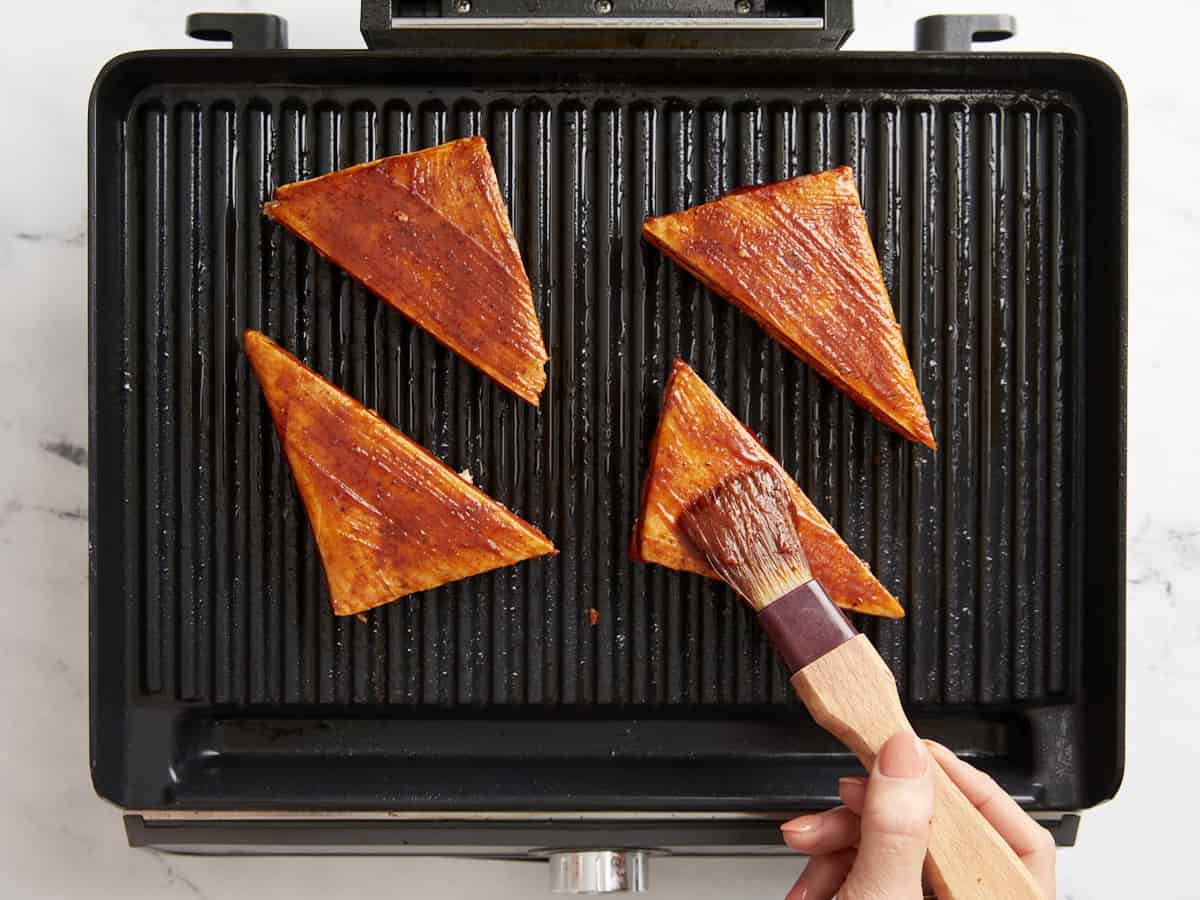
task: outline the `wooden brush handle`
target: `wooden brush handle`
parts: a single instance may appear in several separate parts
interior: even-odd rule
[[[858,635],[796,672],[791,683],[817,722],[844,743],[870,772],[883,743],[900,731],[914,731],[901,706],[893,674],[865,635]],[[969,801],[930,756],[935,794],[935,807],[925,871],[940,900],[1046,900],[1029,871],[1004,840]]]

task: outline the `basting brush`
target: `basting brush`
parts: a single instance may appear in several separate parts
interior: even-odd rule
[[[885,741],[900,731],[914,731],[901,706],[894,676],[868,639],[854,628],[813,577],[795,526],[795,514],[788,488],[776,471],[763,466],[741,470],[696,499],[678,518],[681,527],[719,576],[747,600],[792,675],[791,684],[817,722],[855,753],[869,771]],[[926,866],[927,874],[940,900],[1042,900],[1040,889],[1020,859],[931,758],[935,790],[935,807]]]

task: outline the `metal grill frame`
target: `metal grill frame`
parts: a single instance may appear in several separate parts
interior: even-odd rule
[[[791,706],[738,706],[736,698],[689,698],[689,703],[594,704],[595,697],[559,697],[557,704],[427,704],[404,709],[367,702],[280,706],[242,696],[187,698],[147,689],[140,649],[148,639],[137,585],[160,565],[159,554],[130,547],[129,526],[140,513],[121,435],[129,375],[113,364],[139,326],[109,312],[121,298],[131,247],[120,243],[123,120],[148,85],[229,86],[243,101],[280,91],[381,90],[394,83],[492,94],[513,83],[595,97],[614,85],[652,84],[691,96],[751,97],[787,71],[792,82],[831,86],[828,91],[871,91],[884,103],[904,95],[973,96],[1058,92],[1084,122],[1079,262],[1080,298],[1077,372],[1087,409],[1065,462],[1088,504],[1080,541],[1078,604],[1063,639],[1078,665],[1064,704],[993,696],[988,703],[945,703],[941,692],[909,692],[918,729],[974,756],[1031,809],[1077,809],[1114,795],[1123,765],[1126,126],[1124,98],[1116,76],[1093,60],[1070,56],[998,54],[947,55],[718,52],[634,54],[465,54],[453,60],[419,53],[254,52],[143,52],[115,59],[97,79],[90,112],[90,301],[92,764],[97,791],[124,807],[204,809],[797,810],[834,803],[837,776],[851,764],[836,744]],[[706,586],[705,616],[743,614]],[[667,290],[693,290],[673,268],[662,266]],[[743,333],[755,330],[718,302],[706,300]],[[888,642],[908,642],[876,626],[873,635],[888,655]],[[682,577],[647,571],[645,579],[678,585]],[[437,447],[450,462],[471,448]],[[924,629],[919,604],[907,628]],[[365,303],[362,289],[346,287],[355,305]],[[311,589],[302,602],[327,610]],[[648,436],[658,409],[644,409]],[[816,391],[833,392],[809,374]],[[142,299],[124,304],[132,315]]]

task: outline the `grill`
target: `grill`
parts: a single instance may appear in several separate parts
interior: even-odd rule
[[[1076,811],[1113,795],[1120,780],[1123,741],[1125,116],[1119,82],[1093,60],[1055,55],[853,54],[729,48],[586,51],[147,52],[114,60],[96,82],[91,118],[92,765],[97,791],[128,810],[131,841],[169,846],[449,846],[491,853],[609,843],[681,850],[711,845],[762,849],[785,814],[830,805],[851,759],[800,708],[752,615],[721,585],[629,561],[626,552],[666,373],[675,355],[685,358],[756,433],[909,612],[905,621],[858,621],[891,666],[919,730],[970,756],[1071,843]],[[540,411],[516,400],[259,213],[277,185],[475,133],[487,138],[552,357]],[[562,554],[424,593],[352,619],[334,618],[308,524],[238,336],[258,327],[548,534]],[[639,239],[642,219],[759,184],[844,163],[852,167],[940,450],[934,455],[895,436]]]

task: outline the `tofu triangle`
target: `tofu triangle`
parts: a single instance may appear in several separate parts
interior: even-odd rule
[[[709,203],[645,221],[643,231],[648,240],[697,279],[751,316],[775,339],[889,427],[909,439],[934,448],[934,438],[874,250],[850,168],[843,168],[736,191]]]
[[[547,354],[528,281],[484,139],[472,136],[413,153],[392,156],[278,188],[263,210],[269,219],[279,222],[438,340],[518,396],[535,405],[545,385]]]
[[[558,551],[542,533],[467,482],[429,452],[296,359],[261,333],[246,331],[243,344],[267,401],[280,441],[308,515],[327,578],[334,612],[339,615],[355,614],[409,594]]]
[[[795,482],[746,427],[723,404],[707,384],[684,362],[676,360],[667,384],[660,420],[650,448],[649,470],[644,483],[640,514],[630,551],[633,559],[715,578],[715,573],[677,525],[677,518],[692,501],[741,468],[758,465],[772,466],[784,477],[793,497],[798,532],[813,572],[833,600],[846,610],[888,617],[903,617],[904,609],[851,550]]]

